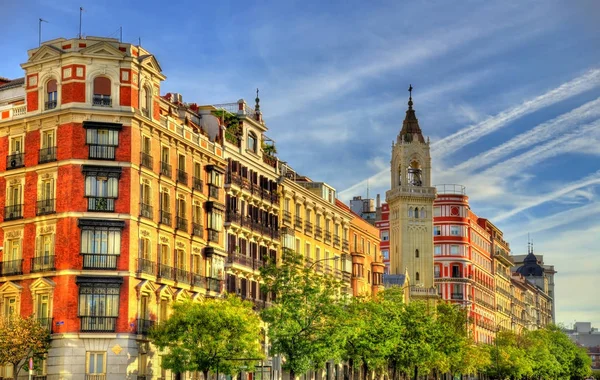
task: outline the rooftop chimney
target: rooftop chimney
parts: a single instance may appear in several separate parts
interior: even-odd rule
[[[377,208],[381,207],[381,205],[380,194],[377,194],[376,197],[376,206]]]

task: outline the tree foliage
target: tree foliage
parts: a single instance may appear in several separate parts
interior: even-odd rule
[[[163,358],[162,367],[178,373],[189,371],[201,371],[206,375],[209,371],[214,372],[219,371],[226,374],[233,374],[239,372],[240,368],[247,366],[253,367],[260,360],[264,357],[259,339],[261,335],[261,322],[257,314],[253,311],[250,303],[241,300],[234,296],[229,296],[225,299],[206,299],[199,303],[190,301],[173,304],[173,313],[169,319],[152,330],[150,336],[159,349],[167,351]]]
[[[268,325],[268,335],[270,339],[272,354],[280,354],[284,360],[282,367],[290,372],[292,380],[296,373],[303,373],[311,369],[324,367],[326,361],[339,358],[344,342],[344,336],[338,325],[342,323],[341,290],[341,283],[331,276],[316,275],[310,266],[305,265],[303,256],[290,250],[285,250],[280,265],[272,262],[260,269],[263,282],[262,289],[276,295],[273,306],[262,311],[262,318]]]
[[[44,326],[36,319],[32,315],[28,318],[23,318],[17,315],[7,318],[0,318],[0,365],[12,364],[14,369],[13,371],[14,379],[17,379],[19,373],[22,367],[26,365],[29,358],[38,359],[42,359],[50,347],[50,334],[48,328]]]

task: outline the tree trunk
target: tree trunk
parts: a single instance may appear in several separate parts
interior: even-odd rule
[[[412,380],[418,380],[418,366],[415,366],[414,369],[414,379]]]
[[[367,380],[368,370],[368,365],[365,360],[364,362],[363,360],[363,380]]]
[[[349,359],[348,363],[349,379],[350,380],[354,380],[354,364],[353,359]]]
[[[290,372],[290,380],[295,380],[295,373],[293,369],[290,369],[289,374]]]
[[[22,360],[20,360],[16,363],[12,363],[13,365],[13,378],[14,380],[18,380],[18,375],[20,371],[22,365],[21,364]]]
[[[204,380],[209,380],[208,377],[208,372],[210,371],[206,370],[204,370],[202,371]]]

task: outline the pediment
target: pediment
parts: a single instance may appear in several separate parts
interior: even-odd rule
[[[160,65],[154,56],[150,55],[146,55],[139,57],[140,62],[142,62],[142,65],[148,68],[157,72],[162,72],[162,69]]]
[[[53,46],[48,45],[44,45],[35,52],[27,62],[43,61],[60,57],[63,53],[63,51]]]
[[[89,55],[104,56],[120,58],[124,57],[126,53],[119,50],[110,44],[106,42],[100,42],[85,48],[79,52],[84,55]]]
[[[158,289],[154,283],[148,280],[142,280],[136,287],[138,294],[140,294],[145,291],[151,293],[155,293]]]
[[[157,297],[159,298],[165,296],[167,296],[173,299],[175,293],[171,287],[167,285],[161,285],[156,291]]]
[[[180,301],[186,300],[190,300],[190,296],[188,292],[184,289],[179,289],[175,294],[175,300]]]
[[[23,289],[23,287],[13,282],[9,281],[0,286],[0,294],[15,293],[21,293]]]
[[[37,280],[33,282],[30,286],[30,291],[49,290],[53,289],[56,287],[56,283],[49,279],[45,278],[38,278]]]

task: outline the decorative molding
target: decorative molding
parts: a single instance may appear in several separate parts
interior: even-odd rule
[[[185,243],[178,241],[177,243],[176,241],[176,246],[179,248],[185,248]]]
[[[161,242],[167,244],[165,243],[169,243],[169,239],[167,237],[161,236],[160,239]]]
[[[18,238],[22,236],[22,230],[14,230],[5,233],[5,237],[10,239],[13,238]]]
[[[42,234],[52,233],[55,232],[55,225],[49,225],[45,226],[41,226],[39,229],[39,233]]]
[[[145,237],[149,237],[150,236],[150,232],[146,230],[142,230],[141,229],[140,234]]]

